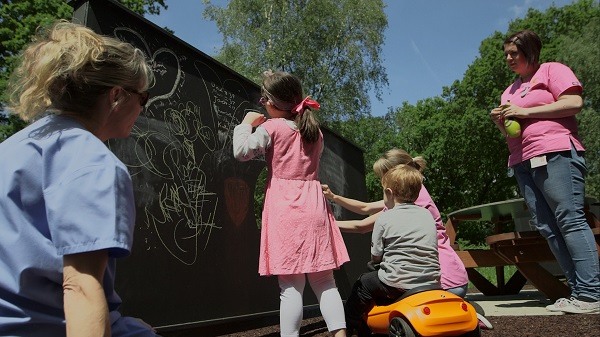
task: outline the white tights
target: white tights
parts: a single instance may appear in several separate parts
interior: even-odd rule
[[[281,336],[286,337],[299,336],[299,331],[303,315],[303,291],[305,286],[306,278],[308,276],[309,283],[319,302],[321,313],[327,325],[329,331],[335,331],[346,327],[343,304],[334,279],[332,270],[318,272],[305,274],[283,275],[278,275],[278,280],[280,288],[280,322]]]

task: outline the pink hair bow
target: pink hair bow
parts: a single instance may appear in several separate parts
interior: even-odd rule
[[[320,109],[320,105],[317,101],[313,100],[310,99],[310,96],[307,96],[304,100],[297,105],[292,111],[292,113],[297,114],[302,114],[307,106],[308,107],[309,107],[316,110]]]

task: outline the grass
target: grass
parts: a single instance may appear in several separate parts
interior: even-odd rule
[[[482,267],[480,268],[475,268],[478,272],[493,284],[497,286],[496,275],[496,267]],[[515,272],[517,270],[515,266],[504,266],[504,272],[505,284]],[[469,281],[469,289],[475,288],[473,284]]]

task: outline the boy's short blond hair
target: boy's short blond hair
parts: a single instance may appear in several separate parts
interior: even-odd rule
[[[396,202],[415,202],[419,195],[422,185],[423,178],[421,172],[417,169],[409,165],[400,164],[388,170],[382,179],[382,185],[384,189],[389,188],[393,193]]]

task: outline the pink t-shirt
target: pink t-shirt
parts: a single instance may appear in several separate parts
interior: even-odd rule
[[[513,138],[507,137],[507,141],[510,153],[507,165],[512,166],[521,162],[546,153],[570,150],[572,142],[578,151],[585,151],[578,134],[577,122],[575,116],[546,119],[518,119],[522,131],[521,136]],[[542,64],[530,81],[523,83],[520,78],[507,88],[501,96],[501,105],[508,101],[518,106],[528,108],[552,103],[556,101],[560,95],[569,89],[577,87],[581,93],[582,87],[579,81],[570,68],[560,63],[552,62]]]
[[[449,289],[462,286],[468,283],[468,276],[465,267],[460,258],[455,251],[450,245],[450,241],[447,234],[438,209],[424,185],[423,184],[415,204],[418,206],[426,208],[432,215],[436,223],[438,246],[438,251],[441,275],[441,284],[443,289]]]

